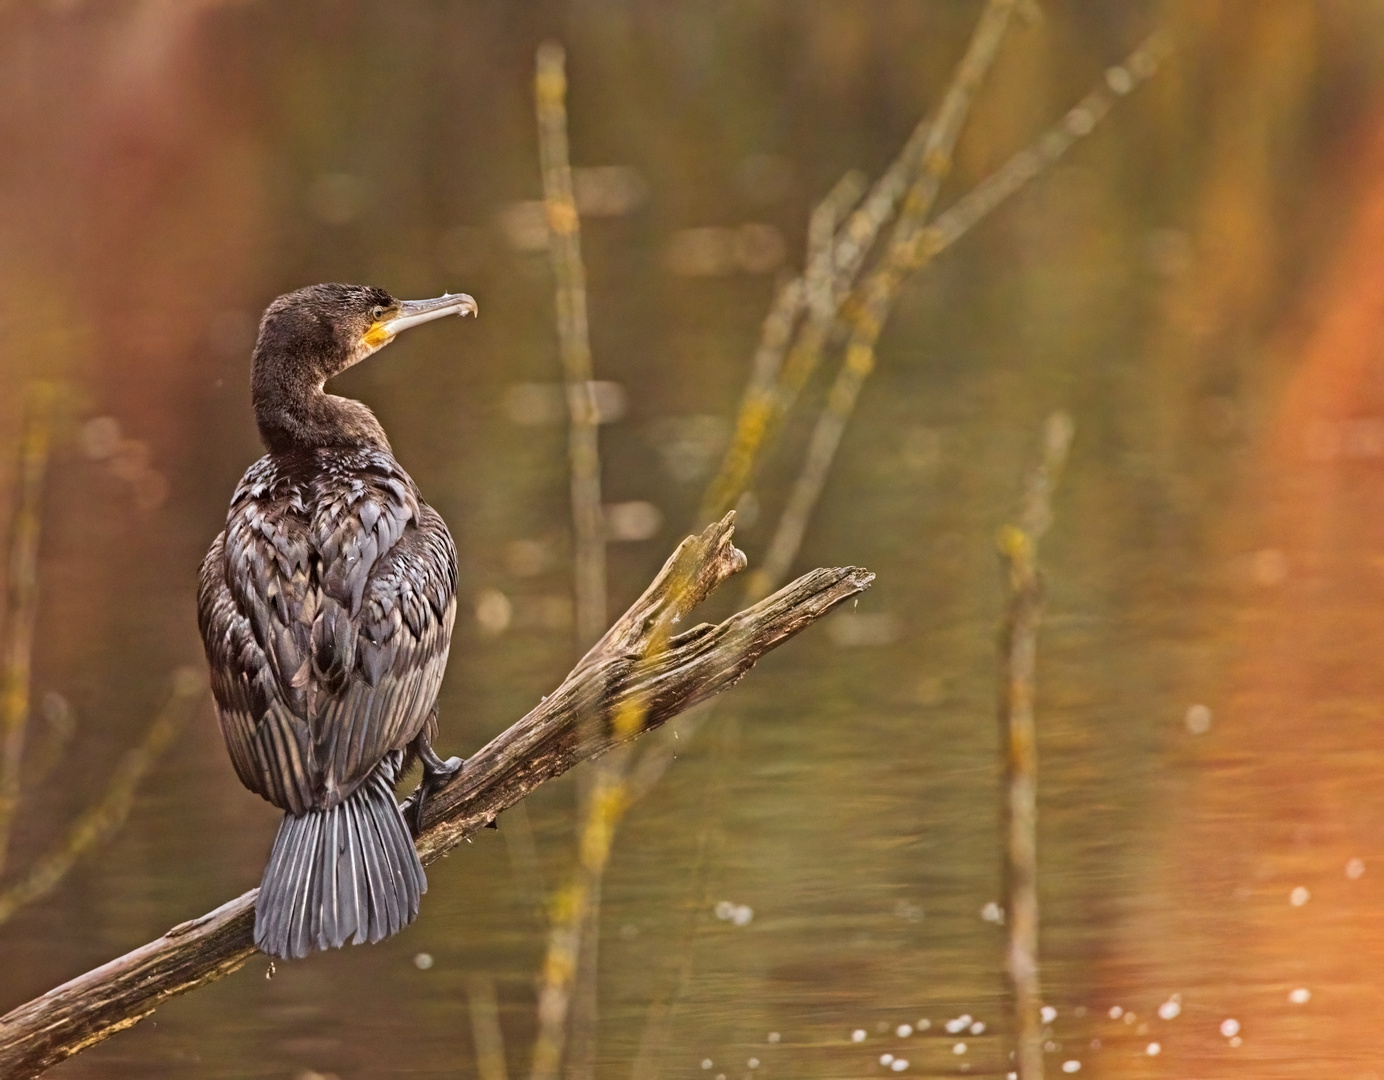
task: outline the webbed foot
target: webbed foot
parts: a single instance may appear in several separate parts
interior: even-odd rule
[[[405,800],[402,809],[405,820],[415,838],[420,834],[425,810],[429,798],[453,779],[461,770],[465,763],[461,758],[453,756],[444,761],[432,750],[431,745],[420,737],[416,750],[423,767],[423,776],[414,792]]]

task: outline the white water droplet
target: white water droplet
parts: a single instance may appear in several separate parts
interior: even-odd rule
[[[1146,1048],[1146,1054],[1149,1056],[1156,1056],[1161,1053],[1161,1045],[1156,1042],[1150,1042]]]
[[[1230,1038],[1236,1036],[1240,1030],[1240,1026],[1239,1021],[1233,1018],[1227,1018],[1221,1024],[1219,1029],[1221,1034],[1225,1037]]]
[[[1306,988],[1300,987],[1291,991],[1288,996],[1288,1000],[1294,1004],[1305,1004],[1310,1000],[1311,996],[1310,990]]]
[[[1058,1010],[1051,1006],[1042,1006],[1040,1010],[1040,1017],[1043,1023],[1048,1024],[1052,1023],[1056,1018],[1058,1014]]]
[[[851,1041],[855,1043],[863,1042],[867,1036],[867,1032],[863,1029],[855,1029],[851,1034]]]
[[[1184,719],[1185,725],[1190,733],[1198,735],[1205,734],[1211,726],[1212,716],[1211,710],[1203,704],[1194,704],[1188,708]]]
[[[1079,1071],[1081,1067],[1081,1063],[1076,1060],[1068,1060],[1062,1064],[1062,1071],[1065,1073],[1075,1073]]]

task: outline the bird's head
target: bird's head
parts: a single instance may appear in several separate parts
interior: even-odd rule
[[[266,446],[273,452],[316,447],[371,445],[388,448],[388,441],[376,417],[362,404],[322,393],[324,382],[387,345],[403,330],[449,315],[477,314],[477,303],[467,294],[448,294],[432,300],[400,301],[379,287],[322,283],[280,296],[264,311],[252,360],[251,389],[257,424]]]
[[[285,379],[319,387],[326,381],[389,344],[402,330],[449,315],[477,314],[476,300],[466,294],[446,294],[436,299],[401,302],[381,287],[321,283],[280,296],[267,308],[262,319],[252,359],[256,383],[266,374],[275,382]]]

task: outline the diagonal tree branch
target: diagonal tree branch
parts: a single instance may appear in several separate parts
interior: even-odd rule
[[[418,848],[425,865],[436,860],[548,779],[668,721],[677,714],[733,685],[767,652],[791,638],[842,601],[870,587],[874,574],[857,567],[817,569],[718,625],[683,628],[692,609],[745,564],[744,555],[732,545],[733,513],[682,543],[647,590],[556,689],[532,711],[477,752],[454,781],[430,800]],[[228,975],[255,955],[252,937],[255,889],[200,917],[174,927],[162,937],[83,975],[0,1017],[0,1075],[15,1080],[36,1076],[58,1062],[138,1022],[167,999]],[[641,731],[620,731],[615,719],[636,712],[644,718]]]

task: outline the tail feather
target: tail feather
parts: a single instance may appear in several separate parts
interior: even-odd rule
[[[302,816],[285,815],[262,880],[256,907],[255,943],[263,952],[282,958],[299,958],[317,950],[342,947],[347,941],[374,943],[399,931],[415,918],[427,882],[410,835],[395,802],[392,788],[398,763],[396,753],[387,758],[347,800],[329,810],[313,810]]]

